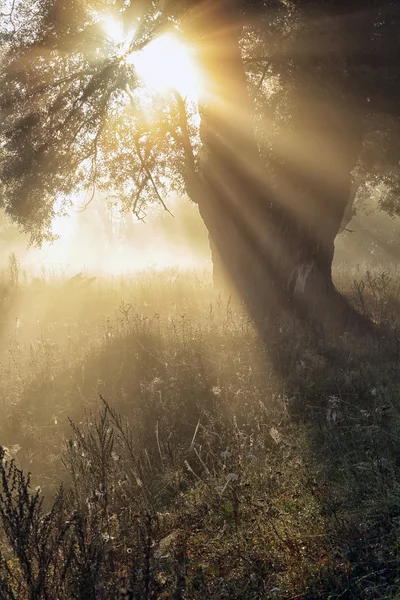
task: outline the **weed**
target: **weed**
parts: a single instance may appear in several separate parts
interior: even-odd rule
[[[5,321],[0,352],[3,409],[0,473],[0,597],[5,600],[139,599],[306,598],[397,598],[400,591],[398,541],[400,515],[399,428],[400,420],[398,322],[394,301],[399,285],[395,274],[371,272],[349,291],[350,298],[378,323],[387,325],[387,336],[377,339],[315,339],[291,321],[283,319],[266,349],[241,308],[212,292],[206,280],[171,273],[129,281],[37,281],[18,285],[18,298]]]

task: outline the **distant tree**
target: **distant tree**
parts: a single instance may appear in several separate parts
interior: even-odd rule
[[[394,0],[253,0],[116,0],[112,2],[104,0],[40,0],[33,4],[19,0],[5,3],[2,31],[0,89],[0,167],[1,197],[7,212],[38,242],[46,238],[54,213],[55,200],[67,199],[78,188],[109,190],[133,211],[152,201],[163,203],[168,190],[185,191],[196,204],[209,232],[215,270],[230,279],[259,321],[283,306],[317,318],[329,314],[339,325],[347,322],[352,310],[334,288],[331,272],[335,238],[340,228],[353,183],[352,173],[358,161],[371,115],[399,116],[399,6]],[[142,104],[140,82],[128,58],[160,34],[177,26],[196,45],[207,86],[198,108],[175,92],[153,101],[151,120]],[[110,41],[100,23],[110,12],[124,23],[128,46]]]

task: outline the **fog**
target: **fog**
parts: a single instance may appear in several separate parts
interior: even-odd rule
[[[29,239],[10,223],[4,221],[0,236],[0,245],[3,269],[7,267],[10,254],[15,254],[26,277],[43,275],[66,276],[79,272],[92,276],[104,276],[125,275],[151,268],[159,270],[171,267],[179,269],[207,268],[211,264],[207,233],[198,213],[197,207],[187,200],[176,197],[169,198],[168,206],[172,215],[159,207],[150,207],[137,218],[132,213],[124,214],[115,207],[108,207],[105,197],[97,196],[86,208],[72,207],[68,215],[56,217],[53,223],[53,233],[59,237],[54,243],[43,243],[42,248],[29,247]]]
[[[8,269],[10,254],[15,256],[21,268],[21,274],[28,279],[40,276],[71,276],[80,271],[89,276],[114,276],[127,275],[148,269],[161,270],[172,267],[178,269],[211,269],[211,259],[207,233],[196,206],[188,200],[175,196],[169,199],[168,206],[173,216],[157,205],[150,207],[138,217],[129,212],[124,214],[116,207],[109,207],[105,198],[98,194],[83,211],[81,206],[72,207],[67,215],[56,217],[53,223],[53,233],[59,237],[54,243],[43,243],[42,249],[29,246],[29,238],[2,216],[0,223],[0,269]],[[394,265],[400,260],[400,219],[391,217],[377,208],[372,198],[358,212],[349,223],[346,230],[336,237],[334,269],[359,267]]]

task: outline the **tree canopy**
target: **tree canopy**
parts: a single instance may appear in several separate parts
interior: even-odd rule
[[[398,4],[394,1],[270,0],[249,2],[236,0],[219,2],[172,0],[70,0],[43,0],[33,3],[22,0],[3,0],[1,12],[0,127],[0,199],[7,213],[28,232],[35,243],[51,236],[50,224],[56,212],[68,205],[73,194],[79,194],[86,203],[97,188],[118,199],[123,210],[139,211],[144,202],[164,202],[169,191],[190,191],[194,176],[201,170],[202,148],[200,125],[204,98],[181,94],[176,88],[156,93],[148,90],[138,71],[136,57],[158,37],[173,34],[191,48],[201,70],[210,40],[208,36],[209,23],[218,18],[215,14],[216,4],[226,23],[240,27],[241,53],[254,114],[242,117],[255,128],[261,158],[271,171],[303,153],[298,138],[292,137],[298,112],[302,115],[301,129],[306,133],[310,122],[317,117],[315,98],[343,113],[345,126],[359,127],[360,118],[368,123],[363,134],[362,170],[365,177],[386,179],[389,191],[381,204],[393,214],[399,213],[398,190],[399,139],[395,132],[399,119],[400,69]]]

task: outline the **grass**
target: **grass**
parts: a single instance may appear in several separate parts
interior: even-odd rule
[[[379,268],[354,274],[339,268],[336,281],[358,308],[386,329],[386,335],[376,339],[314,339],[297,324],[284,319],[265,348],[242,309],[212,290],[209,274],[166,272],[113,280],[65,279],[52,276],[29,281],[12,260],[1,285],[0,355],[2,416],[0,434],[4,452],[0,466],[2,489],[0,497],[0,598],[7,600],[109,600],[120,597],[141,599],[306,598],[400,598],[399,566],[400,502],[400,422],[398,307],[400,277]]]

